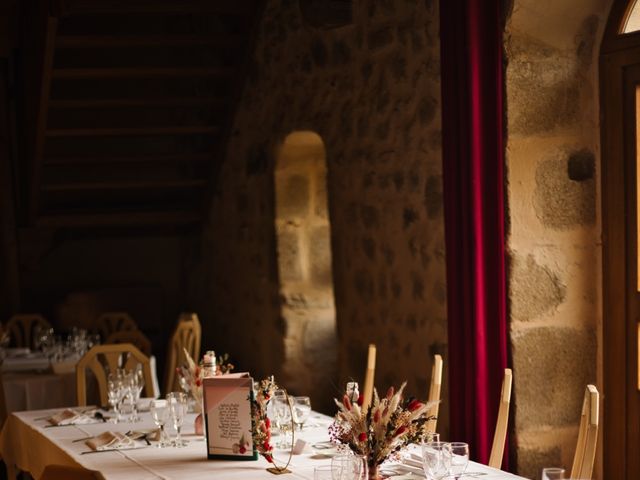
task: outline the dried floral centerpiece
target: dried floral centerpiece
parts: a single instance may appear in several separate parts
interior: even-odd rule
[[[362,407],[362,396],[353,404],[346,393],[341,401],[336,400],[339,410],[329,430],[330,437],[333,442],[348,446],[354,453],[366,457],[369,469],[369,479],[379,479],[379,465],[391,456],[398,453],[404,447],[412,443],[420,443],[428,432],[428,421],[435,418],[427,414],[435,404],[434,402],[423,403],[415,399],[403,399],[403,393],[406,383],[405,381],[397,392],[391,387],[384,398],[380,399],[375,388],[372,406],[365,411]]]

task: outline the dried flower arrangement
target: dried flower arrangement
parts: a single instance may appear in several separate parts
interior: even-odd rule
[[[185,348],[184,351],[185,357],[187,362],[187,366],[181,366],[177,368],[181,388],[188,394],[192,395],[197,409],[202,407],[202,381],[204,377],[204,368],[203,370],[204,357],[201,359],[200,364],[196,364],[194,360]],[[221,374],[230,373],[235,367],[229,360],[229,355],[225,353],[224,355],[218,357],[216,365],[216,374]]]
[[[253,441],[254,447],[269,463],[273,463],[273,446],[271,443],[271,422],[267,415],[267,409],[268,403],[273,396],[274,392],[278,389],[273,376],[269,376],[258,383],[251,406],[253,433]]]
[[[355,453],[366,457],[369,468],[369,478],[377,478],[379,465],[388,458],[410,443],[420,443],[428,431],[428,421],[436,417],[427,415],[435,402],[424,403],[414,399],[403,399],[403,393],[406,382],[396,392],[391,386],[384,398],[379,398],[378,393],[374,389],[374,397],[371,407],[365,411],[362,407],[362,395],[355,404],[350,401],[348,395],[344,395],[342,401],[335,400],[339,410],[335,417],[334,422],[329,429],[330,438],[335,443],[346,445]]]

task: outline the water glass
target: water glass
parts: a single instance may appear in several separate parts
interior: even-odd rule
[[[542,471],[542,475],[541,480],[561,480],[565,479],[565,470],[562,468],[557,468],[544,468]]]
[[[181,434],[181,430],[187,410],[188,405],[187,400],[187,396],[181,392],[172,392],[167,395],[167,399],[169,406],[170,416],[174,427],[177,433],[173,443],[174,446],[179,448],[187,446],[187,442],[182,439]]]
[[[137,409],[137,405],[140,399],[141,393],[144,387],[144,378],[142,369],[140,364],[136,369],[127,376],[128,381],[129,393],[131,397],[132,407],[132,414],[129,422],[136,422],[141,421],[138,415]]]
[[[314,480],[333,480],[332,472],[332,468],[329,464],[329,466],[324,466],[315,467],[314,470]]]
[[[159,399],[153,399],[150,404],[150,411],[155,424],[160,428],[160,436],[158,446],[159,449],[168,446],[167,437],[164,427],[170,417],[169,406],[167,400]]]
[[[304,423],[307,421],[311,412],[311,404],[309,396],[297,396],[293,398],[293,417],[294,423],[298,426],[300,431],[302,431]]]
[[[273,399],[276,422],[281,433],[281,439],[276,447],[281,448],[291,448],[291,443],[289,437],[286,433],[290,430],[292,418],[292,409],[291,400],[284,391],[278,390],[274,395]]]
[[[368,480],[368,466],[366,457],[362,455],[348,454],[334,456],[331,461],[332,475],[332,480]]]
[[[121,399],[121,389],[122,391],[121,379],[117,373],[111,373],[108,375],[107,386],[108,402],[112,409],[115,415],[111,421],[114,423],[120,422],[120,411],[119,407]]]
[[[455,478],[456,480],[462,476],[466,470],[469,462],[469,447],[467,443],[459,442],[452,442],[447,444],[447,451],[450,457],[450,461],[449,474]]]
[[[422,452],[423,468],[427,478],[435,480],[441,480],[449,475],[449,471],[451,463],[450,460],[451,459],[447,443],[443,442],[430,442],[422,444]]]

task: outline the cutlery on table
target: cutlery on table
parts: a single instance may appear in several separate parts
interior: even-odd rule
[[[143,449],[148,447],[144,446],[142,447],[133,447],[116,449],[94,450],[92,450],[80,452],[80,455],[99,453],[114,452],[132,450],[138,450]]]

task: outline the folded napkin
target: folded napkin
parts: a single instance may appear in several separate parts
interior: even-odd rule
[[[61,412],[52,416],[47,419],[51,424],[56,425],[64,425],[87,424],[94,423],[97,421],[95,419],[81,412],[78,412],[71,409],[66,409]]]
[[[127,437],[133,440],[146,439],[150,441],[160,441],[160,429],[147,429],[145,430],[137,430],[131,431],[127,433]]]
[[[135,441],[122,433],[107,431],[91,439],[86,441],[86,445],[90,447],[93,450],[107,450],[129,448],[135,447]]]

